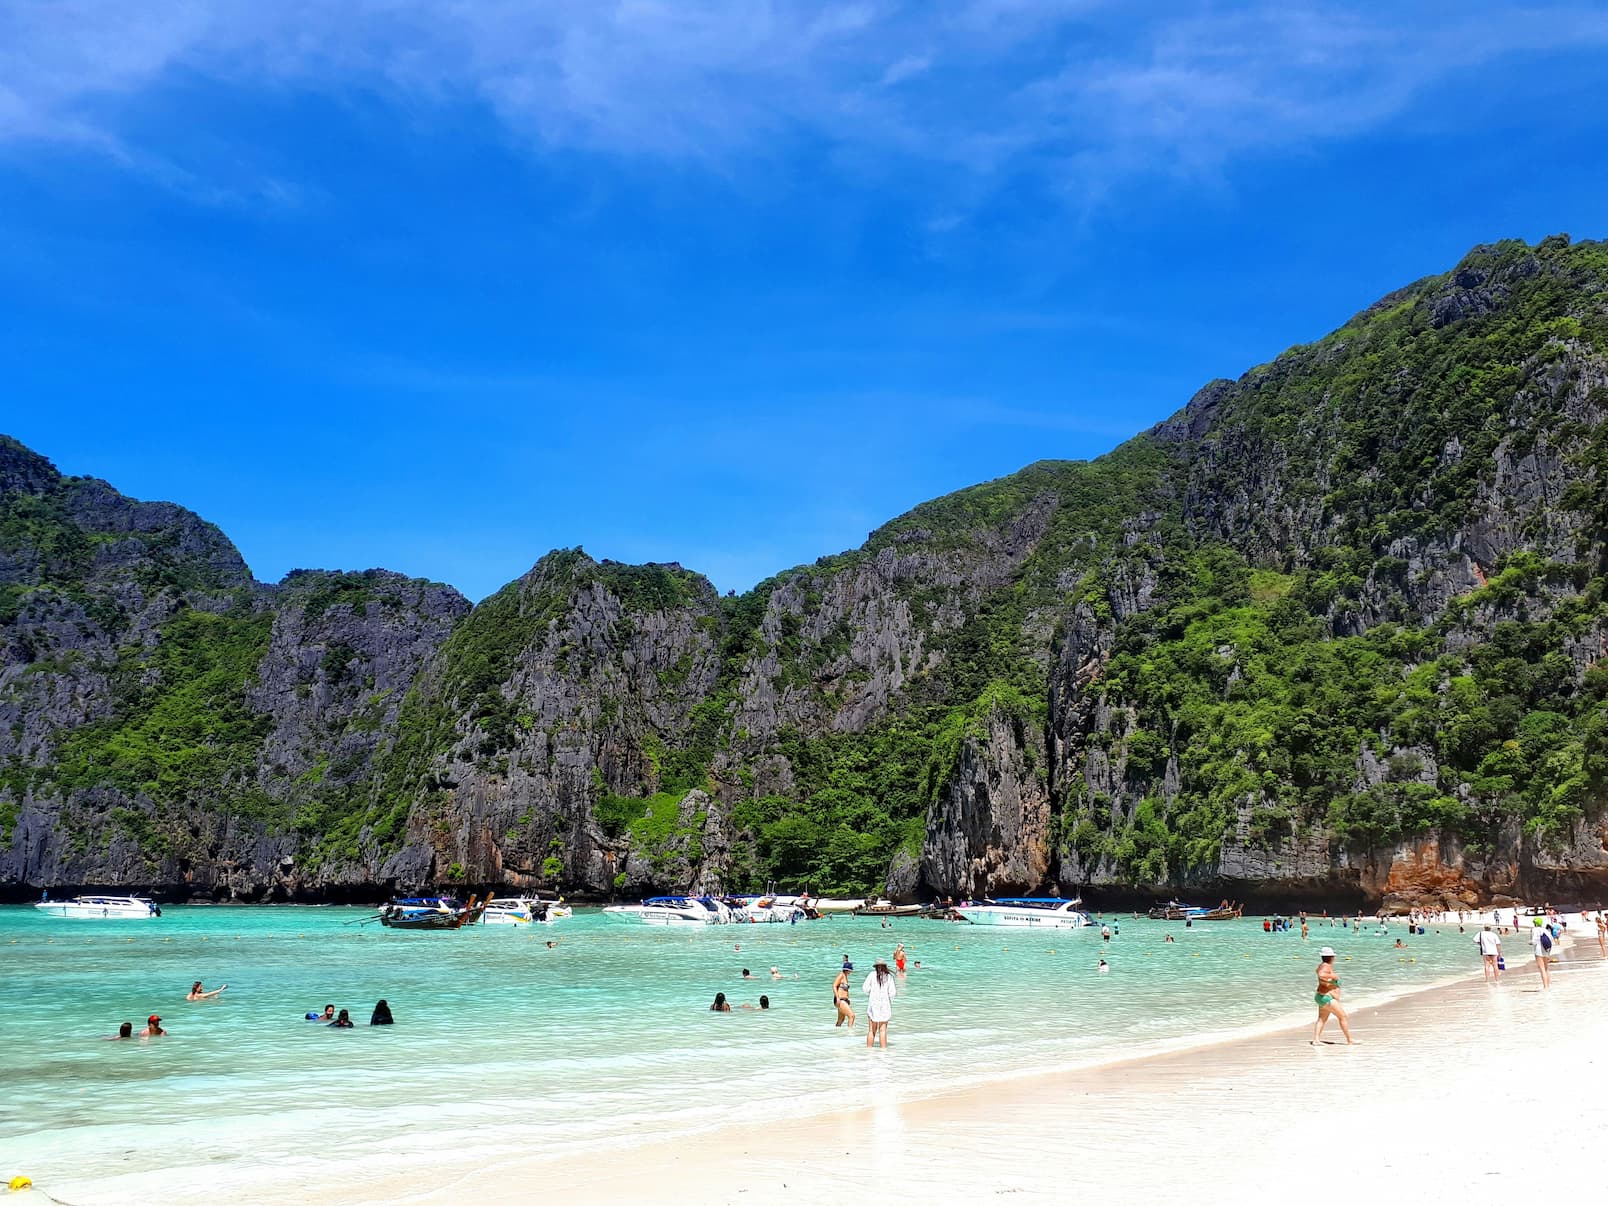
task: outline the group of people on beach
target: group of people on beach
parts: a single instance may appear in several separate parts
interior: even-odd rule
[[[1543,915],[1534,916],[1530,927],[1520,927],[1517,910],[1511,915],[1513,934],[1525,936],[1537,968],[1543,990],[1550,989],[1552,952],[1561,942],[1567,929],[1567,920],[1549,907]],[[1507,969],[1502,950],[1501,937],[1508,933],[1508,928],[1497,923],[1487,923],[1476,936],[1475,942],[1482,959],[1482,971],[1486,983],[1496,984]],[[1600,953],[1608,958],[1608,914],[1599,909],[1596,914],[1585,913],[1582,920],[1594,927]]]
[[[878,958],[860,987],[866,997],[868,1025],[866,1043],[868,1048],[879,1046],[884,1049],[888,1046],[887,1028],[892,1016],[892,1003],[908,971],[908,955],[903,944],[898,943],[893,956],[894,970],[890,970],[888,961]],[[852,1007],[849,985],[854,966],[848,955],[844,954],[842,964],[832,984],[833,1004],[837,1014],[834,1029],[847,1025],[852,1032],[858,1017]],[[915,967],[920,968],[920,961],[915,961]]]

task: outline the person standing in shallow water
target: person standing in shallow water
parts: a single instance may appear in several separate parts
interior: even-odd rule
[[[851,1004],[849,986],[848,970],[846,966],[835,977],[832,988],[834,1005],[838,1016],[833,1028],[842,1027],[846,1022],[851,1032],[855,1026],[856,1016]]]
[[[879,959],[861,987],[868,997],[868,1025],[867,1044],[868,1048],[875,1046],[880,1038],[880,1046],[885,1049],[888,1045],[887,1028],[891,1018],[891,1001],[897,994],[897,981],[886,962]]]
[[[1347,1014],[1339,1002],[1340,982],[1334,968],[1335,953],[1331,947],[1324,947],[1320,952],[1320,962],[1317,968],[1317,991],[1314,998],[1319,1010],[1312,1041],[1313,1046],[1319,1044],[1328,1019],[1332,1016],[1337,1020],[1348,1045],[1355,1043],[1349,1028]]]

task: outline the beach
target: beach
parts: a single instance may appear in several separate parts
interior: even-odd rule
[[[1497,988],[1474,978],[1353,1013],[1357,1046],[1346,1048],[1332,1022],[1327,1035],[1337,1045],[1311,1046],[1307,1027],[1061,1075],[1025,1077],[915,1101],[846,1101],[843,1111],[787,1124],[782,1106],[774,1123],[580,1159],[514,1161],[422,1186],[388,1182],[351,1198],[363,1202],[531,1201],[550,1193],[597,1202],[728,1203],[1059,1201],[1094,1191],[1116,1201],[1188,1199],[1195,1203],[1286,1202],[1322,1177],[1329,1198],[1493,1203],[1601,1185],[1608,1146],[1608,1103],[1601,1086],[1608,1046],[1608,969],[1592,942],[1576,942],[1553,969],[1553,988],[1544,993],[1529,959],[1519,960]],[[897,1050],[886,1060],[890,1079],[898,1077]]]
[[[979,1201],[1062,1202],[1085,1192],[1120,1201],[1183,1199],[1196,1203],[1286,1202],[1321,1176],[1328,1197],[1493,1203],[1598,1184],[1608,1143],[1608,1105],[1600,1091],[1608,1018],[1601,1006],[1608,970],[1592,940],[1577,940],[1561,952],[1547,993],[1519,947],[1499,987],[1473,977],[1353,1011],[1357,1046],[1345,1047],[1331,1022],[1325,1046],[1310,1045],[1310,1021],[1224,1042],[1062,1073],[1019,1076],[910,1100],[898,1093],[902,1054],[896,1013],[890,1052],[860,1052],[878,1071],[833,1111],[793,1117],[786,1098],[769,1101],[746,1122],[693,1135],[553,1158],[542,1154],[438,1156],[428,1169],[373,1166],[229,1186],[231,1202],[518,1203],[551,1200],[660,1204]],[[209,1200],[200,1192],[166,1197],[175,1204]]]
[[[48,1031],[1,1020],[0,1168],[69,1203],[530,1202],[559,1191],[588,1202],[811,1202],[855,1191],[891,1201],[1046,1200],[1074,1189],[1240,1201],[1269,1199],[1322,1153],[1345,1153],[1329,1174],[1360,1189],[1456,1184],[1479,1199],[1526,1167],[1514,1131],[1556,1126],[1562,1136],[1548,1175],[1585,1173],[1576,1140],[1608,1137],[1585,1093],[1605,1031],[1596,1006],[1608,972],[1589,939],[1563,948],[1552,992],[1543,995],[1522,941],[1506,938],[1513,969],[1496,989],[1481,984],[1471,931],[1444,922],[1420,937],[1320,926],[1311,942],[1238,921],[1190,928],[1127,918],[1110,944],[1095,931],[1003,934],[916,921],[892,930],[859,921],[684,934],[610,925],[591,914],[535,934],[488,931],[432,942],[352,924],[360,910],[175,910],[139,929],[8,914],[7,955],[43,998],[58,1002],[68,1025]],[[923,962],[901,986],[887,1051],[866,1051],[863,1034],[832,1029],[826,985],[844,951],[861,961],[850,990],[897,935]],[[164,1007],[172,1037],[150,1044],[102,1044],[94,1028],[187,985],[189,967],[232,984],[220,1000]],[[1333,943],[1360,1045],[1310,1047],[1312,967],[1322,944]],[[299,1008],[356,1004],[384,987],[398,1024],[337,1033],[300,1020]],[[707,1008],[714,985],[742,1002],[768,992],[774,1010],[718,1015]],[[743,964],[806,969],[803,979],[741,981]],[[1097,954],[1112,960],[1111,975],[1094,974]]]

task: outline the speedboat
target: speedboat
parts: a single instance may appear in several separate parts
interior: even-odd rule
[[[789,923],[810,918],[811,908],[808,898],[795,896],[768,895],[764,896],[729,898],[725,903],[737,913],[737,920],[752,923]]]
[[[996,900],[968,901],[955,906],[953,911],[973,924],[1028,928],[1082,928],[1091,925],[1090,917],[1081,910],[1081,898],[1001,898]]]
[[[530,924],[547,924],[572,915],[572,908],[558,902],[532,897],[499,897],[488,902],[481,920],[483,924],[516,926]]]
[[[414,897],[395,899],[380,909],[379,919],[384,927],[405,930],[456,930],[479,921],[486,909],[493,902],[491,897],[477,906],[474,896],[465,907],[450,897]]]
[[[603,908],[604,916],[613,920],[663,926],[698,926],[714,924],[727,924],[736,920],[734,913],[727,905],[706,895],[700,897],[678,896],[665,896],[653,897],[637,905],[613,905]]]
[[[45,899],[35,903],[34,908],[50,915],[92,919],[136,919],[162,916],[160,908],[150,900],[138,897],[93,895],[53,901]]]

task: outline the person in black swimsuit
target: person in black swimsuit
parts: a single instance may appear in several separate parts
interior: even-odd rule
[[[837,974],[833,984],[833,1000],[838,1015],[834,1028],[842,1027],[846,1021],[850,1030],[854,1029],[856,1016],[851,1003],[848,982],[848,970],[847,966]]]

